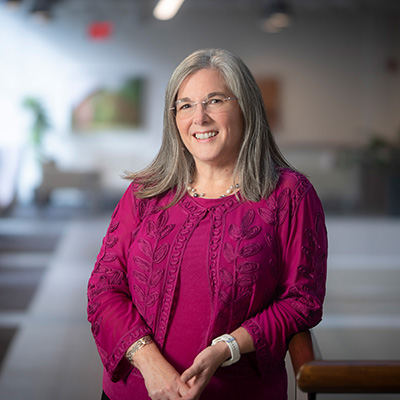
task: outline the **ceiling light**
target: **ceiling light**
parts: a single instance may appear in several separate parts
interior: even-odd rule
[[[269,19],[270,23],[274,26],[279,29],[285,28],[289,26],[290,26],[291,20],[289,15],[285,13],[278,12],[271,15],[271,17]]]
[[[265,32],[274,33],[280,32],[281,29],[276,27],[271,21],[269,18],[264,18],[261,23],[261,27]]]
[[[275,1],[265,13],[265,16],[262,21],[262,26],[265,31],[272,32],[279,32],[283,28],[290,26],[291,22],[291,12],[288,3],[282,0]]]
[[[159,0],[159,1],[155,8],[154,9],[153,13],[154,17],[160,20],[168,20],[173,18],[176,14],[180,8],[184,1],[185,0]]]
[[[33,17],[39,22],[48,22],[51,18],[51,6],[52,1],[50,0],[35,0],[30,11]]]
[[[20,6],[21,4],[21,0],[6,0],[5,3],[5,5],[11,9],[14,9]]]

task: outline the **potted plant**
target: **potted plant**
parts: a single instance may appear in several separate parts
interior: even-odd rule
[[[400,130],[397,139],[392,141],[377,135],[372,136],[368,144],[360,153],[361,183],[362,192],[361,195],[361,208],[367,212],[375,212],[393,215],[400,215]]]
[[[27,110],[31,112],[32,116],[32,123],[30,131],[30,142],[32,143],[36,156],[36,157],[40,164],[46,161],[44,154],[43,143],[46,132],[50,129],[50,125],[48,117],[45,109],[39,99],[32,97],[28,97],[23,100],[23,105]]]

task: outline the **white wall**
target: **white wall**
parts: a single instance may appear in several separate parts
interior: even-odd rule
[[[86,37],[87,14],[77,14],[66,2],[61,2],[60,9],[52,23],[42,26],[29,19],[23,9],[12,14],[0,5],[0,147],[23,141],[30,121],[19,105],[26,95],[34,95],[42,98],[53,124],[47,143],[49,153],[56,158],[62,168],[88,169],[97,168],[102,171],[104,187],[120,191],[127,184],[117,177],[127,169],[140,169],[154,157],[161,140],[163,97],[169,75],[180,60],[195,49],[206,47],[223,47],[239,54],[249,66],[257,77],[272,75],[280,77],[282,85],[282,129],[276,133],[278,141],[284,148],[323,146],[356,144],[366,142],[371,131],[392,137],[400,127],[400,72],[391,73],[385,68],[388,56],[400,58],[400,35],[396,29],[395,20],[383,15],[363,14],[352,12],[330,14],[324,13],[298,16],[291,27],[279,34],[268,34],[260,31],[255,10],[237,14],[224,12],[220,9],[211,14],[200,7],[183,8],[174,20],[166,22],[137,18],[131,21],[126,18],[116,25],[113,37],[107,42],[93,42]],[[70,113],[84,82],[128,75],[144,76],[147,81],[144,126],[131,133],[111,133],[94,136],[82,136],[70,132]],[[25,173],[24,185],[29,184]]]

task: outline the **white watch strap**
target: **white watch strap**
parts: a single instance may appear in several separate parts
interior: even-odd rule
[[[221,366],[223,367],[231,365],[239,360],[241,356],[239,347],[237,342],[235,338],[229,334],[225,334],[216,338],[212,341],[211,345],[214,345],[219,342],[224,341],[228,346],[230,350],[231,356],[231,358],[224,362]]]

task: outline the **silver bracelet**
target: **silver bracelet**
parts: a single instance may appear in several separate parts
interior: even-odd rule
[[[219,342],[224,341],[228,346],[230,350],[231,356],[231,358],[227,360],[222,364],[220,365],[223,367],[228,366],[239,361],[239,360],[241,356],[239,347],[237,342],[235,338],[232,336],[228,334],[224,334],[224,335],[218,337],[213,340],[211,344],[212,346]]]
[[[133,365],[133,358],[136,352],[146,345],[151,343],[153,342],[150,336],[146,336],[140,339],[135,342],[134,343],[127,352],[126,355],[127,360]]]

